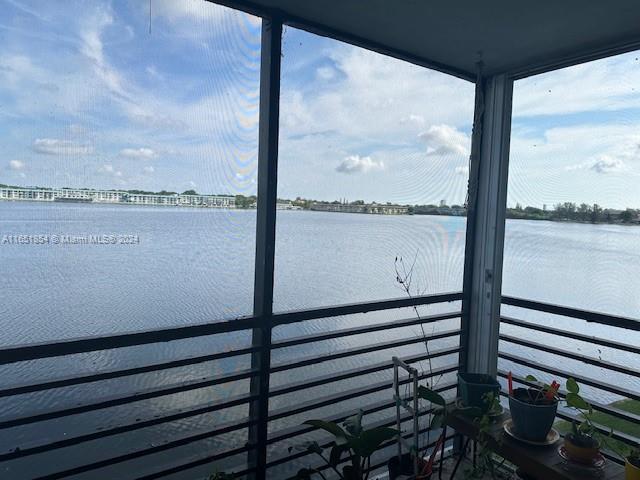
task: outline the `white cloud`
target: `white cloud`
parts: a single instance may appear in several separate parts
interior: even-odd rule
[[[319,67],[316,72],[317,78],[324,81],[328,81],[331,80],[335,78],[337,73],[335,69],[331,67],[327,66],[322,66],[324,67]]]
[[[98,172],[106,175],[121,178],[123,175],[122,171],[116,169],[110,164],[103,164],[98,170]]]
[[[640,107],[640,71],[637,51],[621,55],[557,70],[517,81],[514,86],[513,115],[515,119],[526,116],[569,114],[583,112],[612,111]]]
[[[467,135],[459,131],[454,127],[443,124],[431,126],[424,132],[418,136],[427,144],[428,149],[427,154],[434,156],[468,156],[470,140]]]
[[[467,166],[459,166],[454,168],[454,173],[456,173],[456,174],[465,176],[469,175],[469,167]]]
[[[150,148],[144,147],[138,148],[125,148],[120,151],[120,156],[136,159],[151,159],[157,157],[157,152]]]
[[[354,173],[367,173],[371,171],[377,171],[385,169],[382,161],[377,161],[368,156],[351,155],[347,157],[336,167],[336,171],[349,174]]]
[[[569,171],[584,170],[590,170],[600,174],[615,173],[624,171],[628,168],[622,159],[613,157],[609,155],[601,155],[594,160],[582,163],[566,166],[565,170]]]
[[[143,168],[143,172],[146,174],[151,174],[155,172],[155,170],[153,166],[146,166]]]
[[[86,144],[82,144],[75,142],[66,140],[47,138],[39,138],[34,140],[32,148],[36,153],[50,155],[86,155],[93,152],[93,146]]]
[[[414,124],[419,126],[423,126],[425,124],[425,120],[423,116],[421,115],[411,114],[406,117],[402,119],[401,118],[401,123],[405,124],[408,123]]]
[[[286,88],[282,93],[280,113],[284,120],[282,131],[284,140],[318,132],[333,131],[337,138],[358,138],[363,144],[373,139],[395,144],[415,143],[416,130],[408,127],[409,122],[416,125],[445,123],[449,125],[464,125],[472,123],[474,84],[363,49],[347,45],[332,43],[326,53],[339,73],[339,80],[328,85],[321,82]]]
[[[20,171],[24,169],[25,168],[25,164],[24,162],[20,160],[14,159],[9,162],[8,166],[9,170],[16,171]]]

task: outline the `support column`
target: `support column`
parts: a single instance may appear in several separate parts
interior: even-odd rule
[[[479,78],[476,85],[476,99],[470,168],[462,316],[462,333],[461,340],[464,350],[461,356],[461,371],[496,375],[500,315],[502,274],[511,120],[513,80],[506,75],[497,75],[491,77]]]
[[[272,315],[276,218],[279,110],[282,24],[281,19],[269,18],[262,19],[260,87],[258,168],[256,247],[254,293],[254,316],[260,319],[260,326],[252,331],[252,345],[260,349],[252,354],[251,367],[258,374],[251,379],[250,392],[257,397],[250,405],[249,417],[256,422],[249,429],[249,444],[255,447],[248,454],[248,467],[256,469],[251,478],[261,480],[265,478],[266,472],[269,401],[269,374],[271,358]]]

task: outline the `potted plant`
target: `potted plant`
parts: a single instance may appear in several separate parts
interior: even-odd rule
[[[640,480],[640,446],[632,451],[629,455],[627,455],[625,467],[625,480]]]
[[[575,419],[572,423],[572,431],[566,434],[564,438],[564,446],[567,456],[572,460],[581,463],[590,464],[594,462],[600,454],[600,449],[601,443],[599,439],[599,434],[592,420],[593,410],[592,406],[579,395],[580,387],[573,378],[569,378],[566,383],[567,394],[566,399],[567,406],[577,411],[579,416],[584,420],[579,424]]]
[[[551,385],[541,384],[537,387],[532,387],[509,389],[509,407],[514,428],[517,435],[522,439],[535,442],[541,442],[546,439],[554,423],[558,405],[557,391],[559,384],[554,381]],[[530,375],[525,378],[531,382],[539,383],[535,377]]]
[[[487,374],[467,373],[458,373],[458,380],[459,392],[463,406],[471,407],[475,407],[483,409],[488,409],[491,405],[487,405],[485,401],[490,393],[493,398],[498,398],[501,386],[495,378]]]
[[[371,456],[384,442],[397,436],[399,432],[397,430],[385,427],[378,427],[370,429],[364,429],[362,425],[363,410],[360,410],[357,414],[346,419],[341,426],[334,422],[319,420],[310,420],[303,423],[323,430],[333,435],[334,439],[331,443],[328,457],[324,454],[325,449],[320,446],[316,441],[308,442],[303,445],[289,448],[290,452],[294,448],[302,449],[318,455],[326,465],[336,473],[337,477],[343,480],[362,480],[368,478],[368,470],[371,464]],[[297,472],[296,478],[307,480],[316,474],[322,478],[326,477],[316,468],[303,468]],[[340,469],[340,464],[345,453],[351,462]]]

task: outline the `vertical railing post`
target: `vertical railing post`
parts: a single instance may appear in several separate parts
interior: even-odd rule
[[[262,19],[260,86],[258,173],[254,299],[254,316],[260,319],[260,326],[252,331],[252,345],[260,348],[252,355],[251,366],[257,373],[252,379],[250,385],[251,394],[258,397],[250,404],[250,418],[256,422],[249,428],[249,444],[254,447],[249,451],[248,466],[254,469],[253,479],[263,480],[266,474],[269,397],[269,379],[270,375],[275,241],[276,219],[279,110],[282,23],[280,19],[271,17]]]
[[[470,168],[466,246],[463,294],[461,343],[463,348],[460,361],[462,371],[496,375],[497,371],[502,275],[511,120],[513,81],[507,74],[486,77],[479,75],[476,86],[476,99]]]

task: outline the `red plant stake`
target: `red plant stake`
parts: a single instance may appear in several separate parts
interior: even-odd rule
[[[551,385],[546,395],[547,400],[551,400],[555,397],[560,386],[560,384],[554,380]]]
[[[512,373],[511,370],[508,374],[508,387],[509,395],[513,395],[513,382]]]

